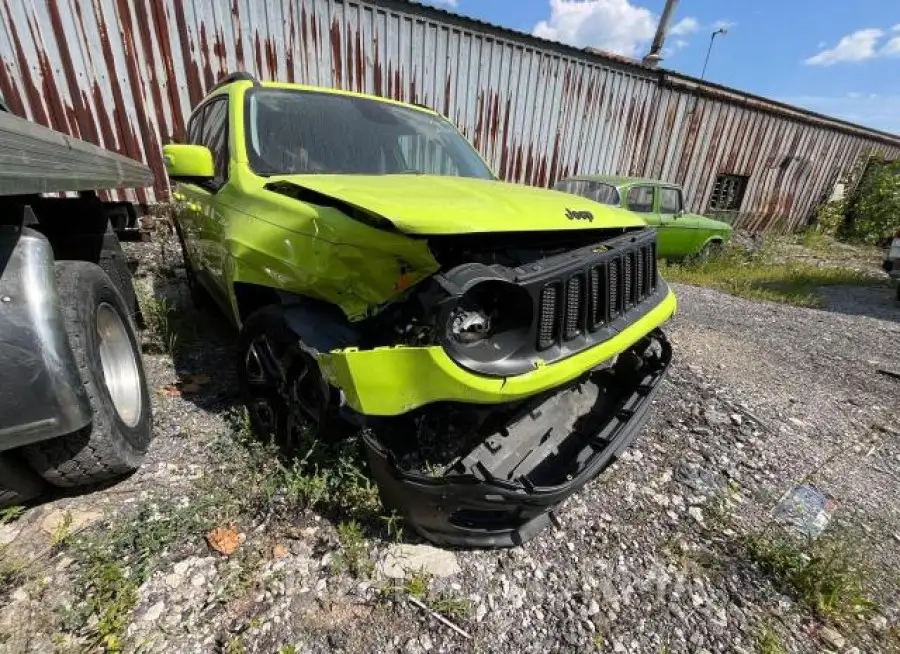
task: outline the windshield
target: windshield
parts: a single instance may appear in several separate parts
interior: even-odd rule
[[[249,93],[247,112],[247,147],[250,166],[257,174],[425,174],[493,179],[493,174],[470,145],[449,122],[435,115],[414,109],[366,98],[302,90],[260,89]]]

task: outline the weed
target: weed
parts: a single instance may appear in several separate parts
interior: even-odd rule
[[[298,654],[298,651],[295,645],[284,645],[278,650],[278,654]]]
[[[868,612],[873,608],[873,604],[866,594],[867,572],[861,562],[865,559],[850,539],[837,534],[822,537],[815,541],[801,541],[786,534],[773,534],[770,529],[745,538],[745,546],[752,560],[779,585],[793,594],[798,601],[823,617],[838,621]]]
[[[179,346],[179,331],[178,319],[171,301],[165,298],[159,298],[152,295],[143,295],[140,300],[141,310],[146,326],[147,341],[146,346],[148,352],[173,354]]]
[[[787,650],[784,647],[777,633],[772,628],[767,625],[763,625],[758,632],[756,639],[756,647],[758,654],[786,654]]]
[[[415,573],[409,577],[404,581],[403,590],[408,595],[424,600],[430,592],[430,578],[427,574],[421,573]]]
[[[9,544],[0,544],[0,592],[11,585],[18,580],[25,567],[24,562],[11,553],[11,548]],[[0,510],[0,526],[11,523],[18,519],[24,511],[24,507],[18,506],[10,506]]]
[[[471,603],[469,599],[440,596],[429,599],[428,604],[429,608],[434,611],[448,617],[459,618],[467,617],[470,613],[471,609]]]
[[[341,549],[335,557],[335,567],[339,570],[346,570],[356,577],[371,575],[374,570],[374,565],[369,557],[361,526],[356,520],[338,523],[337,530]]]
[[[63,544],[70,536],[73,517],[70,511],[65,511],[61,519],[54,529],[51,535],[50,540],[51,547],[55,548]]]
[[[246,646],[242,637],[238,635],[230,635],[224,645],[223,651],[227,654],[244,654],[246,651]]]
[[[764,242],[762,246],[753,252],[736,245],[728,245],[720,255],[703,262],[663,265],[661,273],[671,281],[714,288],[742,297],[759,300],[767,300],[807,307],[823,306],[824,300],[819,289],[824,286],[847,285],[875,285],[883,283],[875,277],[856,270],[834,266],[818,266],[807,262],[792,260],[777,260],[772,242]]]
[[[186,506],[171,504],[144,504],[130,520],[111,525],[97,536],[85,536],[71,541],[72,551],[80,565],[75,587],[82,590],[82,601],[64,615],[64,625],[67,631],[80,633],[95,645],[110,651],[121,651],[123,633],[137,596],[137,589],[159,566],[161,555],[175,545],[206,531],[218,519],[212,507],[217,498],[210,497],[199,503]]]
[[[384,522],[387,534],[387,538],[398,543],[402,541],[404,533],[403,522],[403,517],[395,512],[393,511],[388,515],[383,515],[379,518]]]

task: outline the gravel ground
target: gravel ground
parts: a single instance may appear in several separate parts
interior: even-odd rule
[[[879,301],[870,312],[855,290],[835,290],[834,312],[746,301],[706,289],[677,287],[681,310],[668,329],[677,355],[647,428],[618,463],[559,510],[561,524],[518,549],[498,551],[438,551],[407,535],[400,545],[372,528],[364,531],[362,559],[375,563],[374,570],[355,575],[335,563],[341,552],[334,521],[326,515],[300,510],[287,522],[258,515],[233,517],[245,540],[229,559],[208,548],[203,533],[190,532],[156,553],[153,573],[138,587],[123,630],[125,651],[174,652],[478,651],[483,652],[777,652],[863,651],[900,652],[900,381],[877,370],[900,370],[900,307]],[[70,532],[101,533],[163,497],[182,508],[201,503],[209,481],[224,480],[240,467],[240,450],[225,445],[234,428],[228,417],[234,402],[231,333],[220,318],[191,309],[174,254],[155,245],[130,246],[144,291],[168,296],[177,304],[184,340],[177,356],[146,354],[145,363],[152,388],[161,389],[189,376],[206,375],[193,393],[154,392],[156,441],[146,466],[121,483],[86,493],[52,497],[0,531],[0,540],[31,563],[17,581],[0,590],[0,652],[97,650],[66,619],[86,599],[76,582],[83,563],[65,543],[54,545],[62,519]],[[837,507],[826,534],[841,534],[872,573],[866,591],[876,605],[873,613],[825,627],[790,590],[773,582],[747,553],[745,536],[784,528],[772,524],[771,511],[780,498],[801,480],[832,496]],[[405,600],[397,564],[406,555],[432,574],[427,601],[471,637],[466,638]],[[439,599],[468,600],[468,611],[455,611]]]

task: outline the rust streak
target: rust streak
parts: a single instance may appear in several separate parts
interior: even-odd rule
[[[87,140],[95,144],[99,144],[99,134],[82,101],[82,96],[78,85],[77,76],[71,58],[63,55],[62,59],[64,75],[70,96],[73,104],[71,108],[67,107],[68,120],[69,124],[77,126],[77,132],[80,138]],[[47,6],[50,13],[51,28],[57,43],[64,44],[67,40],[63,28],[58,6],[53,2]]]
[[[27,58],[25,54],[8,6],[6,6],[7,22],[10,30],[18,66],[21,72],[25,88],[25,96],[27,99],[27,103],[31,110],[32,120],[46,126],[50,126],[49,118],[45,112],[40,92],[33,82],[32,77],[29,73],[29,66]]]
[[[198,65],[191,53],[191,41],[185,18],[184,11],[175,11],[175,19],[179,38],[179,42],[181,53],[181,60],[185,63],[190,107],[194,107],[199,103],[203,96],[200,74]],[[184,127],[182,126],[182,133],[184,133]],[[174,81],[174,76],[170,77]],[[173,88],[173,93],[176,92]],[[172,105],[177,107],[177,104]]]
[[[169,36],[168,26],[169,22],[163,4],[157,0],[152,5],[154,13],[154,25],[160,50],[161,58],[166,75],[165,87],[167,92],[172,120],[171,132],[168,136],[172,139],[184,137],[184,121],[182,115],[174,66],[172,45]]]
[[[330,38],[332,54],[332,75],[333,85],[337,88],[343,88],[342,65],[342,55],[340,25],[336,17],[332,22],[330,33]]]

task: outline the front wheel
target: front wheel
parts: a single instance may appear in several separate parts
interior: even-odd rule
[[[247,409],[251,427],[259,439],[273,443],[286,454],[296,453],[304,445],[332,434],[339,421],[335,393],[325,380],[314,357],[303,348],[298,336],[287,326],[281,306],[270,306],[258,310],[243,323],[237,349],[237,374],[241,398]]]

